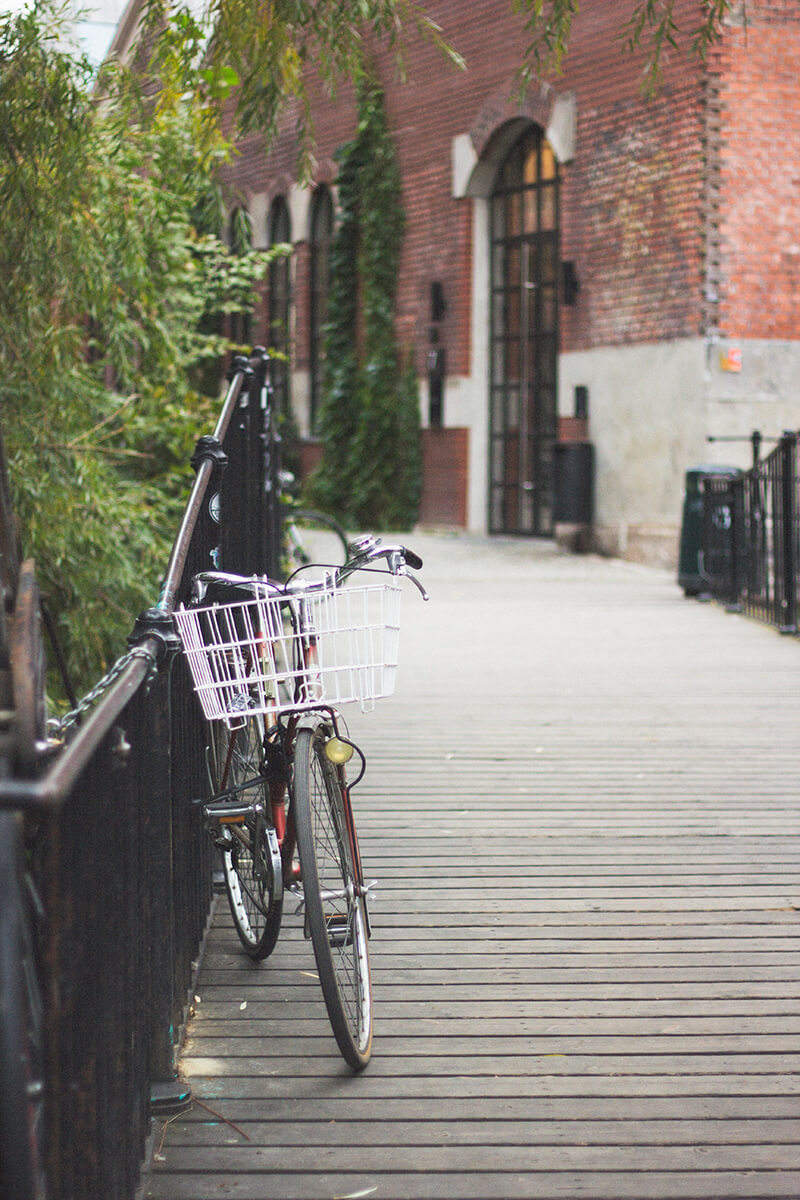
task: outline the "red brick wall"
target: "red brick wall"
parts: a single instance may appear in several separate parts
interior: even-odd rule
[[[715,55],[708,94],[700,65],[673,51],[660,97],[648,102],[638,92],[638,63],[621,51],[616,36],[631,0],[607,0],[584,6],[575,23],[564,74],[552,86],[576,93],[578,120],[577,158],[563,168],[562,257],[574,260],[581,287],[577,306],[561,309],[563,350],[695,336],[703,332],[705,296],[704,254],[718,273],[720,304],[706,317],[725,334],[790,338],[800,336],[795,298],[799,279],[797,246],[800,44],[800,14],[796,0],[747,0],[748,27],[731,27]],[[399,288],[399,327],[404,340],[414,342],[420,371],[427,348],[430,282],[442,281],[448,306],[441,330],[451,374],[469,372],[471,203],[451,197],[451,142],[454,135],[471,131],[480,147],[497,123],[519,111],[509,98],[524,45],[520,19],[510,13],[510,0],[434,0],[428,7],[469,65],[465,74],[453,70],[432,47],[411,39],[408,84],[395,83],[389,58],[380,61],[403,173],[407,231]],[[291,132],[296,114],[288,112],[282,136],[267,159],[259,140],[250,138],[234,168],[239,190],[286,194],[296,175],[296,153]],[[352,100],[346,88],[335,103],[316,103],[317,181],[335,180],[334,152],[355,127]],[[300,364],[307,359],[306,264],[301,258],[296,272],[297,342]],[[704,155],[719,174],[706,197],[703,170]],[[679,0],[680,14],[694,14],[694,0]],[[526,111],[548,106],[535,91]]]
[[[574,260],[581,289],[576,307],[562,310],[562,350],[668,340],[701,334],[703,283],[702,89],[697,74],[674,80],[658,99],[647,104],[623,85],[624,77],[606,56],[593,82],[578,86],[579,151],[576,160],[564,169],[562,257]]]
[[[422,455],[423,487],[420,505],[419,521],[423,524],[463,527],[467,522],[468,461],[469,430],[464,428],[430,428],[422,431]],[[305,480],[321,461],[322,447],[321,442],[308,440],[301,443],[299,449],[300,479]]]
[[[431,428],[423,430],[422,445],[423,487],[420,508],[419,521],[423,524],[462,527],[467,523],[468,455],[469,429],[453,428],[439,429]]]
[[[747,25],[731,29],[712,61],[718,98],[719,143],[717,159],[719,194],[717,300],[716,322],[723,337],[794,339],[800,338],[800,95],[800,7],[795,0],[749,0]]]
[[[563,257],[574,259],[581,287],[578,305],[562,311],[562,345],[565,350],[698,334],[702,308],[702,177],[703,91],[698,67],[676,53],[667,68],[665,89],[656,101],[644,101],[638,90],[638,62],[621,52],[616,33],[630,10],[630,0],[607,0],[586,7],[576,19],[564,77],[553,81],[555,90],[576,92],[578,119],[577,156],[563,168]],[[435,0],[427,6],[469,65],[465,73],[456,72],[432,47],[412,38],[408,59],[409,82],[396,83],[388,56],[380,58],[380,74],[387,87],[387,106],[403,172],[407,230],[399,285],[398,320],[402,339],[414,342],[420,371],[427,350],[430,283],[442,281],[448,306],[441,330],[451,374],[466,374],[469,370],[471,201],[451,197],[451,142],[455,135],[471,131],[480,149],[497,125],[521,111],[510,97],[525,44],[521,19],[511,14],[511,0]],[[266,160],[260,142],[250,139],[235,167],[237,185],[246,191],[286,192],[295,176],[294,113],[288,113],[285,133]],[[335,178],[334,149],[353,134],[353,104],[348,94],[334,104],[321,100],[315,106],[319,181]],[[533,89],[524,111],[545,121],[553,94]],[[695,12],[694,0],[678,0],[683,12]],[[304,275],[297,277],[296,297],[303,298]]]

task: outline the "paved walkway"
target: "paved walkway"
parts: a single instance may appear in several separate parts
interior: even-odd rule
[[[430,604],[406,597],[399,694],[351,723],[370,757],[369,773],[354,797],[366,872],[381,881],[373,910],[376,1037],[371,1067],[355,1079],[341,1065],[319,1000],[311,953],[291,930],[270,961],[254,969],[239,952],[223,905],[210,936],[182,1068],[199,1103],[166,1129],[143,1193],[154,1200],[307,1200],[342,1198],[475,1200],[796,1197],[800,1195],[800,975],[797,771],[800,718],[800,644],[739,616],[685,598],[669,575],[617,561],[562,555],[550,544],[429,535],[409,541],[425,555]]]

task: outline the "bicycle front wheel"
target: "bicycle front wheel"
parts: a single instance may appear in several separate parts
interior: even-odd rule
[[[311,939],[326,1006],[336,1040],[346,1062],[355,1071],[362,1070],[370,1059],[372,1036],[372,1005],[366,912],[355,862],[349,805],[344,797],[336,766],[325,757],[326,727],[300,729],[296,739],[293,800],[295,826],[305,900],[306,933]]]
[[[238,936],[247,954],[256,961],[266,958],[275,946],[281,925],[283,902],[282,874],[279,848],[271,822],[268,786],[263,777],[263,725],[260,717],[252,717],[243,728],[229,732],[221,729],[217,745],[219,790],[251,784],[240,789],[230,814],[225,813],[223,807],[210,806],[222,856],[223,870],[231,913]],[[249,811],[236,813],[247,805]]]
[[[287,550],[292,570],[302,567],[315,562],[342,566],[347,560],[349,555],[347,534],[338,521],[326,514],[310,510],[295,510],[286,515]]]

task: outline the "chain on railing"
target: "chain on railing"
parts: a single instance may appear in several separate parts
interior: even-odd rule
[[[54,740],[63,740],[70,729],[80,724],[84,716],[93,709],[134,660],[141,658],[148,664],[148,682],[156,670],[158,659],[156,654],[144,647],[136,646],[118,659],[110,669],[78,703],[75,707],[61,717],[48,719],[48,728]]]

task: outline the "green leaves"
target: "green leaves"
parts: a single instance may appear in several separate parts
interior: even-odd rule
[[[176,528],[193,445],[211,423],[220,383],[219,356],[228,348],[219,326],[220,313],[249,309],[269,254],[231,254],[218,236],[221,202],[212,175],[229,151],[212,98],[234,83],[229,71],[193,72],[188,61],[202,40],[198,25],[179,13],[156,50],[160,87],[156,97],[146,70],[137,77],[117,65],[102,72],[100,103],[86,65],[59,48],[53,10],[43,5],[36,14],[0,18],[0,410],[25,553],[34,557],[80,690],[85,690],[123,649],[135,614],[154,602]],[[206,370],[209,396],[197,390]]]
[[[720,40],[725,19],[734,7],[733,0],[699,0],[696,22],[687,25],[679,23],[678,14],[684,6],[676,6],[676,0],[629,0],[630,15],[620,24],[619,37],[622,49],[629,54],[643,54],[642,90],[649,95],[657,90],[661,82],[664,63],[669,52],[678,50],[682,40],[690,52],[704,58],[710,48]],[[579,0],[510,0],[513,11],[524,18],[524,30],[529,37],[519,75],[522,91],[534,78],[561,72],[568,51],[573,22],[580,10]]]
[[[358,127],[355,139],[340,152],[339,193],[341,216],[331,255],[330,321],[326,346],[326,395],[321,415],[322,466],[308,486],[313,503],[327,509],[352,527],[407,529],[416,520],[420,490],[419,422],[416,378],[412,367],[404,370],[396,340],[395,325],[396,282],[404,227],[399,170],[379,88],[365,78],[358,89]]]
[[[208,61],[215,67],[222,64],[234,70],[240,82],[234,101],[240,130],[262,134],[268,143],[276,130],[279,114],[290,101],[296,105],[301,167],[308,172],[313,156],[314,128],[308,92],[315,78],[332,97],[342,82],[361,79],[368,74],[367,47],[376,40],[392,52],[399,77],[405,76],[404,41],[413,32],[435,46],[457,68],[464,68],[464,61],[447,43],[445,34],[423,5],[410,0],[275,0],[260,5],[249,0],[211,0],[210,17],[214,32],[208,47]]]

